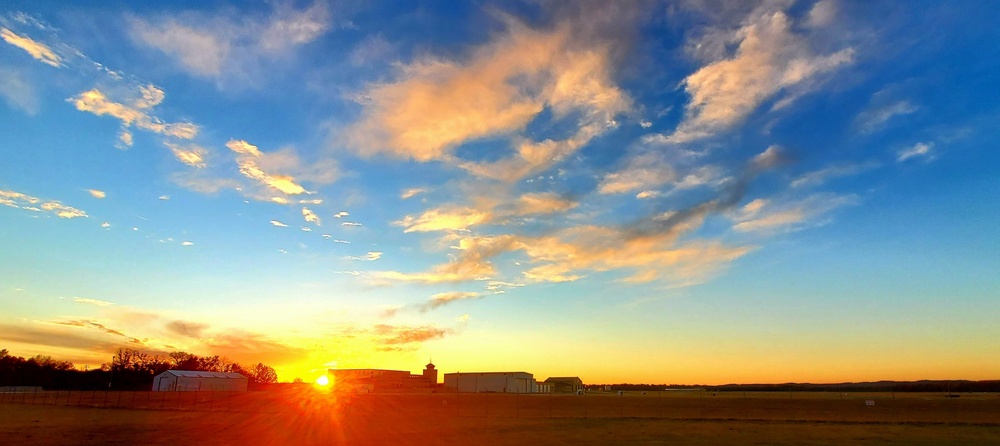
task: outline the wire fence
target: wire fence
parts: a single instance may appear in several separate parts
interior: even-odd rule
[[[341,394],[319,391],[309,387],[288,391],[259,391],[237,392],[211,391],[184,391],[180,392],[47,390],[37,387],[0,388],[0,404],[21,404],[137,410],[271,413],[309,409],[315,412],[328,412],[364,419],[378,419],[413,415],[446,416],[456,418],[640,418],[721,420],[736,419],[803,421],[818,420],[852,422],[889,422],[904,421],[996,423],[1000,397],[995,394],[967,394],[962,398],[946,398],[939,394],[900,395],[887,393],[789,392],[608,392],[573,394],[439,393],[400,394]]]

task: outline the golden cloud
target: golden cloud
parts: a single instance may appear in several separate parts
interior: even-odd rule
[[[35,41],[27,37],[19,35],[5,28],[0,28],[0,36],[8,43],[24,50],[29,53],[32,57],[44,63],[57,68],[62,65],[62,60],[57,54],[44,44]]]

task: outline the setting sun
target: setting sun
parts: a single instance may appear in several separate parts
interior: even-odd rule
[[[330,384],[328,376],[324,375],[322,375],[315,380],[316,385],[324,387],[329,385]]]

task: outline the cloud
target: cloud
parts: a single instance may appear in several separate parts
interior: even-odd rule
[[[242,140],[229,140],[225,146],[237,154],[237,162],[240,172],[246,177],[257,181],[264,186],[289,195],[296,195],[310,193],[296,182],[295,178],[289,175],[275,174],[270,174],[264,171],[261,166],[261,162],[263,155],[257,147]]]
[[[36,115],[40,108],[39,100],[34,85],[25,74],[18,70],[6,67],[0,67],[0,96],[13,108],[19,109],[31,116]]]
[[[908,101],[902,100],[861,112],[856,119],[860,128],[863,133],[870,133],[880,129],[893,117],[915,113],[920,108]]]
[[[184,146],[168,142],[164,142],[165,146],[171,150],[177,160],[192,167],[198,168],[202,168],[206,167],[205,157],[207,153],[206,149],[197,145],[191,144]]]
[[[477,299],[482,297],[482,294],[477,292],[445,292],[432,295],[428,302],[420,306],[421,311],[427,311],[435,309],[448,304],[462,300]]]
[[[362,226],[362,224],[357,222],[345,222],[341,223],[342,226],[353,227],[358,227]]]
[[[350,215],[349,213],[344,211],[341,211],[334,214],[335,219],[336,218],[342,218]]]
[[[162,195],[158,197],[158,200],[166,201],[170,200],[171,197],[168,195]]]
[[[277,220],[271,220],[270,223],[275,226],[280,227],[287,227],[288,225]]]
[[[932,151],[934,147],[934,142],[920,142],[911,147],[903,149],[897,152],[897,161],[902,162],[909,159],[922,158],[929,159],[933,157]]]
[[[294,9],[289,2],[274,2],[272,11],[267,17],[255,19],[234,14],[210,16],[191,12],[186,12],[147,19],[130,16],[127,20],[130,36],[136,42],[157,49],[177,61],[182,69],[196,76],[216,79],[220,86],[227,84],[255,84],[260,78],[281,65],[295,48],[310,42],[329,31],[332,16],[326,2],[318,1],[305,9]]]
[[[441,338],[448,334],[448,330],[430,326],[409,327],[405,326],[396,326],[379,324],[374,327],[375,334],[381,339],[381,343],[389,345],[397,345],[417,344]]]
[[[576,208],[579,203],[558,195],[559,194],[548,192],[550,193],[530,193],[522,195],[518,198],[515,212],[519,215],[548,214],[563,212]]]
[[[210,327],[206,324],[193,322],[188,322],[177,320],[166,323],[165,328],[170,332],[185,337],[198,339],[204,336],[204,332]]]
[[[626,166],[617,172],[606,174],[598,185],[598,192],[602,194],[616,194],[657,187],[670,182],[677,178],[674,170],[662,157],[655,153],[646,153],[631,158]]]
[[[422,188],[411,188],[405,190],[401,192],[400,197],[401,199],[405,200],[422,193],[426,192],[426,190]]]
[[[198,134],[198,127],[190,123],[165,123],[143,111],[154,106],[159,102],[151,102],[147,91],[143,90],[142,97],[133,100],[133,104],[129,105],[111,100],[98,89],[92,89],[70,99],[78,110],[92,113],[99,116],[108,115],[120,120],[124,130],[132,126],[156,133],[180,139],[192,139]],[[122,142],[130,142],[132,137],[129,137]],[[162,94],[158,99],[162,101]],[[156,88],[149,86],[145,88]]]
[[[772,232],[799,230],[809,222],[827,214],[835,209],[845,205],[854,204],[858,199],[852,195],[838,195],[827,193],[811,195],[799,200],[788,200],[783,202],[761,199],[754,200],[731,214],[730,218],[734,221],[733,230],[739,232],[774,233]]]
[[[863,164],[840,164],[827,167],[822,169],[807,173],[797,178],[790,183],[791,188],[813,187],[821,185],[830,179],[854,175],[878,167],[878,163],[867,163]]]
[[[194,245],[194,243],[189,241],[184,241],[180,244],[183,246],[190,246]]]
[[[381,252],[371,251],[373,252],[368,252],[365,256],[361,257],[362,256],[348,256],[347,258],[351,260],[360,261],[376,261],[382,257],[383,253]]]
[[[74,302],[92,305],[101,306],[108,306],[115,305],[111,302],[102,300],[77,297],[73,297]]]
[[[0,36],[8,43],[24,50],[30,54],[33,58],[51,66],[58,68],[62,65],[62,58],[44,44],[35,41],[27,37],[19,35],[6,28],[0,28]]]
[[[404,232],[423,232],[449,230],[462,230],[489,220],[493,216],[488,212],[484,212],[468,207],[458,207],[445,209],[431,209],[418,216],[408,215],[392,224],[404,227]]]
[[[87,192],[93,197],[98,199],[102,199],[106,197],[106,193],[104,191],[93,189],[88,189]]]
[[[302,214],[305,221],[308,222],[314,223],[318,226],[322,225],[319,217],[311,210],[303,206],[302,210]]]
[[[58,201],[47,201],[18,192],[7,190],[0,190],[0,205],[37,212],[50,213],[60,218],[88,218],[86,212],[71,206],[65,205]]]
[[[547,166],[579,148],[593,137],[614,126],[614,116],[629,109],[631,102],[625,93],[616,87],[611,78],[610,46],[605,42],[582,42],[568,23],[549,30],[535,30],[508,18],[506,31],[480,47],[474,49],[466,60],[421,59],[401,66],[395,81],[370,85],[360,96],[365,97],[363,117],[346,132],[347,144],[363,156],[384,155],[423,162],[438,160],[453,162],[474,174],[508,181]],[[454,157],[454,149],[461,143],[489,137],[514,137],[514,154],[488,167]],[[551,111],[555,120],[575,115],[578,119],[576,132],[565,140],[531,141],[518,135],[534,119],[546,110]]]
[[[808,37],[794,32],[795,26],[785,12],[760,9],[751,14],[737,31],[710,36],[715,42],[699,42],[708,46],[727,47],[723,42],[739,43],[732,55],[708,64],[687,77],[682,84],[692,99],[685,108],[685,117],[672,134],[664,138],[664,142],[681,143],[711,136],[732,127],[741,122],[765,101],[792,87],[807,88],[810,82],[822,74],[833,71],[854,62],[854,49],[848,48],[825,55],[814,54],[809,45]]]

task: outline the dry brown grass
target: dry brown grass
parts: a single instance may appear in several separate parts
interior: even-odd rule
[[[430,444],[453,445],[478,444],[839,444],[1000,444],[1000,398],[996,395],[964,395],[960,398],[945,398],[941,395],[884,394],[782,393],[715,394],[657,392],[574,396],[480,394],[352,395],[335,396],[307,389],[284,392],[254,392],[230,395],[164,395],[132,394],[133,408],[98,408],[51,405],[62,402],[35,397],[36,404],[0,403],[0,444],[58,445],[69,444],[203,444],[207,445],[240,444],[284,445],[289,444]],[[130,395],[94,395],[91,401],[121,401]],[[865,406],[867,399],[875,400],[875,406]]]

